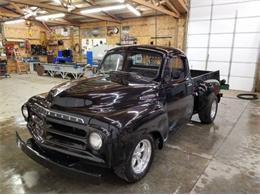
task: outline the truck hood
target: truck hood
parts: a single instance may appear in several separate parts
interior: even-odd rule
[[[51,108],[81,114],[88,114],[86,115],[119,112],[127,108],[151,102],[155,100],[158,96],[156,92],[157,87],[157,83],[148,80],[143,77],[136,75],[132,75],[128,73],[114,72],[107,78],[103,76],[101,77],[96,77],[88,79],[83,79],[71,82],[67,82],[57,86],[52,89],[48,94],[47,99],[51,104]]]

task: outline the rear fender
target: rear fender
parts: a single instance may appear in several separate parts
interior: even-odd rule
[[[195,92],[194,105],[194,114],[197,113],[204,108],[207,104],[207,97],[212,93],[213,93],[217,96],[218,100],[219,103],[222,96],[222,95],[220,92],[220,82],[217,80],[213,79],[209,79],[201,83],[200,84],[197,88]]]
[[[209,79],[211,80],[207,80],[203,82],[207,85],[208,90],[208,94],[211,94],[209,93],[214,92],[217,97],[220,91],[220,83],[219,81],[214,79]]]

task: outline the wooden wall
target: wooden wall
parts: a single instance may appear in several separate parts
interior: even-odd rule
[[[29,27],[24,24],[20,23],[22,24],[3,24],[4,28],[3,32],[6,39],[17,40],[17,39],[24,40],[28,40],[30,44],[41,44],[41,32],[45,32],[46,34],[46,39],[49,40],[51,36],[50,32],[42,25],[34,23],[33,22],[33,26],[29,29]],[[59,46],[48,46],[48,51],[53,51],[56,55],[58,50],[61,50],[69,48],[73,49],[73,48],[75,44],[80,42],[79,40],[79,36],[78,36],[73,35],[73,40],[71,36],[65,36],[67,37],[62,36],[58,36],[57,38],[63,40],[64,44],[65,45]],[[15,46],[15,48],[18,48],[22,56],[30,56],[30,54],[26,54],[24,48],[20,48],[18,42],[13,42]]]
[[[42,31],[46,31],[46,29],[39,25],[32,25],[34,26],[30,27],[30,31],[29,28],[25,24],[19,23],[21,24],[4,24],[4,30],[5,38],[16,39],[28,39],[32,42],[35,43],[39,43],[40,37],[40,32]]]
[[[115,44],[120,43],[120,33],[112,36],[107,36],[106,29],[109,26],[117,26],[121,31],[124,27],[129,26],[129,35],[137,38],[137,44],[150,44],[152,40],[156,45],[156,40],[151,37],[172,37],[170,38],[157,38],[157,45],[166,46],[179,47],[177,48],[183,49],[184,45],[185,29],[185,18],[177,19],[173,17],[163,15],[163,16],[139,18],[138,19],[134,19],[122,20],[122,24],[118,24],[110,22],[105,22],[85,23],[81,25],[82,32],[85,29],[92,29],[99,28],[100,31],[102,31],[98,37],[99,38],[106,38],[108,44]],[[83,33],[82,38],[91,38],[86,36],[85,37]]]
[[[19,24],[4,24],[3,27],[4,37],[9,40],[9,39],[14,40],[18,39],[23,40],[29,40],[29,43],[32,44],[40,44],[40,35],[41,31],[47,31],[43,27],[38,25],[34,25],[29,29],[25,24],[21,23]],[[28,55],[25,53],[25,49],[19,47],[19,43],[17,42],[13,42],[15,46],[15,48],[19,48],[19,51],[23,57]]]

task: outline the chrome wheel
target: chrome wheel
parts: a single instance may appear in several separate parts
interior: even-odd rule
[[[217,101],[215,100],[212,102],[210,115],[213,120],[215,116],[217,111]]]
[[[131,166],[134,173],[139,174],[143,172],[147,167],[150,161],[152,152],[152,147],[151,142],[147,139],[142,139],[137,145],[133,153],[131,161]]]

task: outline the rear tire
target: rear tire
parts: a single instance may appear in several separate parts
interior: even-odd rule
[[[199,112],[199,117],[202,123],[209,124],[213,122],[217,114],[218,108],[218,99],[214,93],[211,93],[211,94],[206,97],[208,98],[205,98],[205,105],[203,109]]]
[[[114,171],[118,177],[130,183],[133,183],[138,181],[144,177],[147,173],[149,170],[153,160],[155,147],[154,146],[154,141],[152,136],[150,135],[143,135],[133,144],[130,150],[128,157],[125,162],[116,167]],[[143,150],[145,152],[139,152],[139,154],[140,155],[135,155],[138,153],[138,149],[140,151],[143,151],[138,148],[142,148],[143,145],[147,148]],[[140,159],[142,160],[143,157],[143,159],[142,163],[145,165],[143,167],[140,163],[141,166],[138,167],[138,162],[141,162]],[[138,156],[138,161],[137,159]]]

